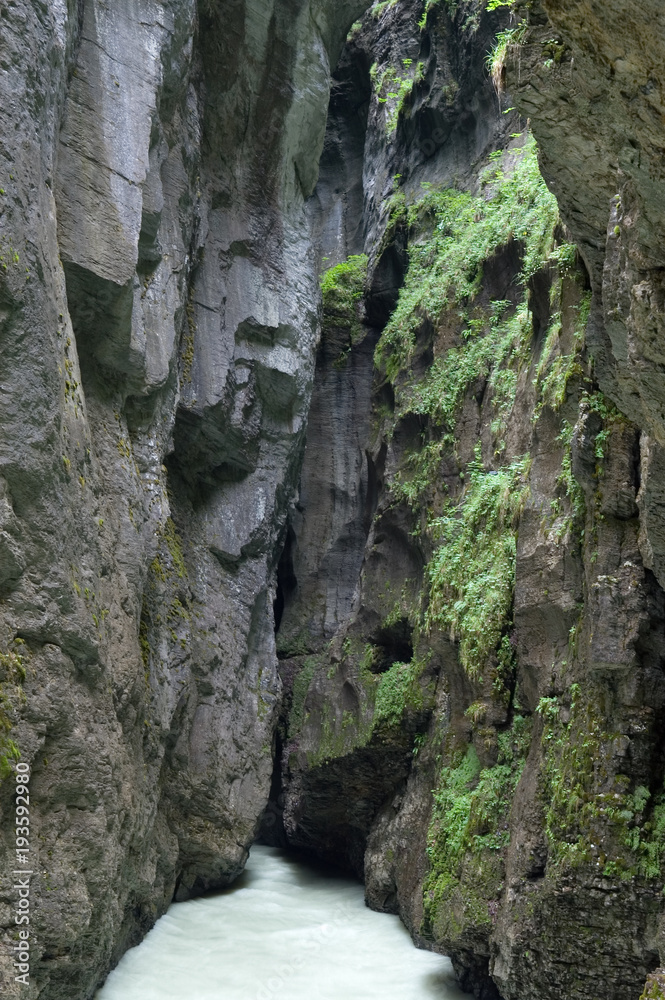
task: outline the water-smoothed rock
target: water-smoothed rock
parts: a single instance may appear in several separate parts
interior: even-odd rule
[[[227,883],[241,871],[268,795],[275,708],[279,691],[272,607],[276,564],[288,506],[296,484],[312,380],[318,308],[316,261],[304,206],[316,180],[328,102],[330,67],[362,2],[303,4],[131,0],[113,5],[87,0],[83,3],[15,4],[3,11],[0,134],[0,339],[3,362],[0,451],[0,584],[4,689],[26,674],[7,710],[12,739],[31,768],[32,954],[30,988],[14,983],[9,950],[5,950],[5,993],[71,999],[88,997],[120,954],[144,933],[169,902]],[[2,788],[4,873],[13,867],[13,802],[6,782]],[[2,920],[10,942],[16,892],[7,873],[2,886]]]

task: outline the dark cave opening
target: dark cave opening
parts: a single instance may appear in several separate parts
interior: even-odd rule
[[[294,572],[293,553],[296,542],[296,537],[293,527],[289,524],[287,529],[285,542],[277,565],[277,581],[276,592],[273,604],[275,635],[279,630],[285,608],[290,598],[297,588],[297,579]]]

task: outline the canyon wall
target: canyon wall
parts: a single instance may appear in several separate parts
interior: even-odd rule
[[[281,576],[285,606],[276,640],[285,690],[279,732],[283,755],[265,835],[343,864],[365,879],[368,905],[400,914],[418,944],[450,953],[463,986],[483,999],[638,1000],[647,976],[662,961],[664,621],[659,457],[661,436],[663,48],[656,5],[500,4],[376,3],[350,37],[335,77],[318,199],[336,222],[323,230],[324,280],[324,317],[299,497]],[[364,240],[358,236],[356,200],[330,208],[329,191],[358,181],[358,134],[364,130]],[[644,995],[660,997],[657,974]]]
[[[661,997],[664,792],[665,522],[663,518],[663,69],[663,15],[657,3],[441,0],[119,0],[17,0],[0,10],[0,750],[2,991],[11,997],[87,1000],[125,949],[138,941],[169,904],[234,880],[255,838],[308,851],[364,877],[369,906],[400,914],[418,945],[450,954],[463,986],[485,1000],[634,1000]],[[14,982],[15,838],[11,770],[19,760],[30,765],[31,975],[28,988]]]
[[[279,692],[273,625],[274,576],[302,451],[317,333],[318,275],[305,205],[316,181],[329,97],[330,67],[362,2],[235,2],[56,0],[3,5],[0,22],[0,349],[3,363],[0,408],[0,651],[4,770],[17,755],[30,766],[31,986],[15,983],[10,949],[15,940],[14,805],[10,781],[2,782],[1,900],[3,993],[28,997],[87,998],[122,952],[141,937],[171,901],[229,882],[241,871],[270,791],[274,713]]]

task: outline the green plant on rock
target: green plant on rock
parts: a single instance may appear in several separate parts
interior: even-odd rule
[[[191,296],[194,292],[191,292],[185,308],[186,324],[186,329],[183,333],[181,348],[182,382],[187,384],[191,384],[192,378],[192,369],[194,360],[196,327],[194,302]]]
[[[380,675],[374,708],[374,728],[380,727],[383,722],[389,725],[399,725],[406,709],[411,708],[417,710],[424,706],[423,692],[419,682],[425,664],[415,659],[409,663],[395,662],[388,671]]]
[[[149,638],[149,625],[150,617],[148,604],[144,595],[142,602],[141,616],[139,626],[139,643],[141,652],[141,656],[144,667],[146,682],[148,681],[148,672],[150,664],[151,648]]]
[[[551,521],[549,527],[549,533],[557,542],[573,533],[577,534],[580,540],[584,537],[584,527],[586,515],[586,503],[584,493],[572,470],[572,443],[574,427],[564,419],[561,431],[556,440],[563,448],[560,473],[556,481],[557,490],[559,495],[550,502],[551,512]]]
[[[525,38],[527,24],[525,22],[497,33],[495,45],[488,54],[486,61],[486,65],[491,77],[496,93],[501,95],[505,88],[506,65],[511,49],[518,47]]]
[[[345,261],[326,270],[321,277],[321,284],[323,304],[323,318],[322,329],[324,338],[329,337],[336,331],[342,331],[346,341],[346,345],[341,357],[345,357],[349,350],[363,338],[364,333],[359,309],[364,293],[368,259],[366,255],[352,255]]]
[[[643,992],[639,1000],[665,1000],[665,975],[660,971],[649,976]]]
[[[591,527],[594,534],[601,519],[598,497],[594,508],[588,512],[584,493],[573,472],[572,459],[572,445],[575,429],[568,420],[564,420],[556,442],[563,446],[560,474],[557,479],[558,496],[551,501],[552,519],[548,531],[558,541],[573,532],[577,533],[580,543],[585,538],[587,512],[591,514]],[[603,461],[613,426],[623,423],[627,420],[600,391],[593,389],[589,379],[585,378],[578,402],[579,413],[594,413],[602,419],[602,426],[594,439],[594,449],[596,460],[596,476],[600,479],[603,473]]]
[[[311,652],[313,640],[309,631],[305,626],[296,633],[287,633],[280,630],[277,634],[276,639],[277,654],[280,659],[284,659],[299,656],[304,656]]]
[[[636,876],[661,879],[665,857],[665,790],[654,796],[646,786],[631,787],[628,776],[614,773],[613,762],[623,741],[622,733],[607,731],[604,714],[592,693],[585,696],[577,683],[570,687],[570,709],[568,721],[564,722],[553,699],[542,699],[546,704],[540,713],[543,719],[542,741],[545,761],[543,772],[542,798],[545,805],[545,822],[549,847],[548,874],[581,866],[592,866],[610,877],[630,878]]]
[[[288,736],[290,740],[300,734],[305,720],[305,711],[304,707],[307,694],[311,683],[317,670],[321,664],[319,656],[313,655],[305,659],[293,683],[292,700],[288,723]]]
[[[440,0],[425,0],[423,11],[419,22],[419,26],[422,31],[426,28],[430,13],[438,4]]]
[[[9,243],[4,238],[0,238],[0,270],[6,273],[11,268],[17,268],[20,264],[20,256],[17,250]]]
[[[413,60],[407,58],[402,60],[403,69],[398,72],[394,67],[389,66],[379,72],[375,63],[370,70],[370,76],[379,104],[387,105],[386,122],[386,131],[388,136],[392,135],[396,130],[399,119],[402,114],[415,85],[422,81],[424,68],[422,62],[413,67]],[[400,174],[394,179],[399,180]]]
[[[530,319],[527,310],[519,310],[504,319],[507,303],[497,301],[475,318],[466,315],[461,345],[452,348],[434,362],[425,376],[410,388],[404,388],[400,394],[398,413],[402,415],[408,412],[429,416],[436,426],[452,431],[467,390],[480,380],[489,379],[494,393],[494,404],[508,413],[514,400],[517,376],[514,368],[501,366],[518,361],[531,334]]]
[[[554,249],[551,255],[550,259],[556,263],[561,274],[576,276],[578,273],[578,250],[575,244],[564,242]]]
[[[572,350],[567,354],[562,353],[560,340],[562,331],[561,314],[556,312],[550,323],[536,370],[534,384],[537,388],[538,398],[533,417],[534,421],[538,419],[543,409],[548,406],[556,412],[561,408],[566,399],[571,379],[584,377],[581,357],[590,310],[591,300],[591,293],[584,293],[577,308],[578,318],[574,329]]]
[[[454,449],[456,439],[451,435],[444,436],[428,442],[420,449],[406,455],[401,466],[397,470],[389,487],[392,498],[397,502],[404,501],[413,509],[417,510],[440,479],[438,471],[446,451]]]
[[[385,672],[378,674],[374,672],[380,649],[368,643],[363,646],[348,637],[344,645],[344,656],[350,660],[345,666],[345,676],[351,671],[355,676],[353,684],[359,699],[357,712],[343,711],[341,719],[328,700],[318,711],[316,748],[307,753],[309,767],[315,767],[364,747],[377,737],[380,742],[397,740],[402,745],[408,732],[404,727],[404,716],[425,711],[432,706],[434,693],[433,681],[423,678],[431,656],[415,657],[408,663],[396,662]],[[319,670],[328,664],[324,653],[306,658],[294,682],[288,728],[288,739],[295,739],[301,734],[308,717],[305,707],[308,693]],[[326,673],[328,681],[334,681],[337,672],[334,663]]]
[[[364,729],[361,719],[356,718],[355,714],[347,710],[343,711],[340,721],[335,719],[330,703],[326,702],[323,707],[320,719],[321,723],[321,728],[315,750],[307,752],[307,759],[309,767],[316,767],[353,752],[356,748],[366,745],[369,735]]]
[[[396,5],[400,0],[375,0],[370,9],[371,16],[376,19],[380,18],[386,10],[390,9]]]
[[[20,703],[24,698],[22,685],[25,680],[26,672],[24,663],[25,657],[22,651],[24,644],[21,639],[14,639],[13,647],[4,653],[0,653],[0,780],[7,778],[11,774],[11,763],[20,760],[20,750],[9,734],[13,727],[16,703]]]
[[[158,530],[157,535],[165,543],[166,553],[162,552],[162,556],[156,555],[151,564],[150,568],[154,577],[165,583],[171,578],[177,578],[183,580],[187,578],[187,572],[183,550],[182,541],[172,518],[168,517],[165,522]]]
[[[488,661],[497,650],[510,619],[514,591],[517,523],[528,494],[526,481],[530,460],[526,457],[502,469],[486,471],[478,457],[468,468],[465,490],[459,503],[447,502],[443,515],[432,522],[431,531],[440,543],[428,567],[430,586],[429,604],[426,614],[426,625],[444,627],[459,643],[461,663],[471,678],[480,678]]]
[[[510,728],[498,736],[498,758],[495,767],[482,768],[474,746],[454,754],[452,762],[441,770],[435,792],[427,849],[431,869],[423,885],[425,922],[439,939],[458,936],[465,921],[477,927],[490,923],[488,904],[498,896],[503,878],[503,852],[509,842],[509,816],[514,792],[522,772],[530,741],[531,721],[516,715]],[[459,911],[464,914],[460,922]]]
[[[554,230],[558,220],[557,203],[544,184],[538,166],[535,142],[529,137],[522,149],[512,154],[502,154],[485,173],[483,181],[489,197],[477,197],[452,189],[440,192],[430,191],[409,210],[409,223],[416,236],[409,249],[409,268],[397,305],[378,343],[375,356],[377,365],[394,385],[401,373],[407,371],[415,349],[417,331],[426,323],[437,326],[444,310],[460,306],[468,311],[481,289],[484,264],[502,247],[515,239],[522,247],[522,268],[520,278],[523,284],[544,265],[554,248]],[[469,327],[469,338],[475,332]]]
[[[174,569],[178,577],[182,579],[186,578],[187,574],[181,539],[173,521],[169,516],[164,526],[163,533],[166,544],[171,557]]]
[[[423,12],[419,21],[419,26],[422,31],[427,27],[429,16],[432,11],[436,9],[441,0],[425,0]],[[464,29],[477,30],[479,23],[479,14],[475,6],[467,3],[467,7],[471,6],[470,11],[464,21],[463,25]],[[459,10],[465,6],[464,0],[445,0],[445,6],[451,19],[455,18]]]
[[[532,330],[530,315],[525,307],[506,314],[507,303],[495,300],[475,318],[466,317],[466,327],[459,347],[453,347],[435,361],[425,375],[413,384],[401,386],[398,392],[397,417],[411,413],[428,417],[432,436],[419,450],[408,454],[391,482],[391,492],[395,500],[406,500],[414,511],[422,507],[432,488],[441,479],[439,470],[444,458],[456,449],[455,425],[468,392],[476,385],[487,383],[490,389],[492,414],[491,427],[497,458],[505,449],[504,437],[516,395],[519,371],[527,362]]]
[[[418,619],[417,601],[414,594],[414,580],[407,578],[403,584],[398,597],[382,621],[382,628],[390,628],[405,620],[415,626]]]
[[[377,646],[367,643],[364,647],[358,664],[361,678],[366,682],[373,683],[375,680],[374,668],[379,656],[380,651]]]

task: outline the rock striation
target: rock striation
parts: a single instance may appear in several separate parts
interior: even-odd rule
[[[269,794],[275,709],[279,692],[273,625],[274,575],[299,466],[312,381],[318,307],[317,267],[305,205],[316,181],[329,97],[330,68],[362,3],[257,3],[177,0],[86,1],[3,6],[0,48],[0,347],[3,363],[0,423],[0,620],[4,723],[13,728],[2,759],[17,753],[31,767],[32,959],[30,989],[14,982],[9,946],[14,939],[13,802],[8,783],[2,783],[2,857],[3,991],[9,996],[89,998],[112,963],[151,926],[171,900],[226,884],[241,871]]]
[[[400,915],[418,945],[450,954],[463,986],[483,1000],[658,1000],[663,978],[665,607],[663,316],[663,13],[657,1],[305,0],[16,0],[0,10],[0,862],[0,972],[4,994],[36,1000],[88,1000],[123,952],[139,940],[170,903],[229,883],[240,873],[254,838],[304,849],[364,878],[368,905]],[[31,974],[28,988],[14,982],[14,798],[8,776],[19,759],[30,766]]]
[[[358,133],[364,128],[364,242],[344,219],[344,202],[334,205],[335,229],[321,227],[326,265],[363,252],[369,260],[362,305],[326,293],[327,280],[349,289],[345,271],[333,268],[324,281],[324,320],[298,505],[293,516],[278,647],[285,689],[280,730],[283,747],[271,818],[281,839],[343,864],[365,879],[368,905],[400,914],[418,944],[450,953],[463,986],[481,998],[635,998],[660,960],[662,944],[663,596],[660,566],[658,356],[661,123],[658,81],[663,52],[652,30],[661,13],[645,3],[635,17],[622,5],[544,3],[523,4],[375,4],[350,37],[335,74],[328,133],[340,189],[358,174]],[[527,127],[534,129],[543,176],[557,199],[547,250],[537,251],[529,238],[552,206],[530,172]],[[501,230],[489,240],[486,227],[495,210]],[[334,184],[322,171],[322,205]]]

